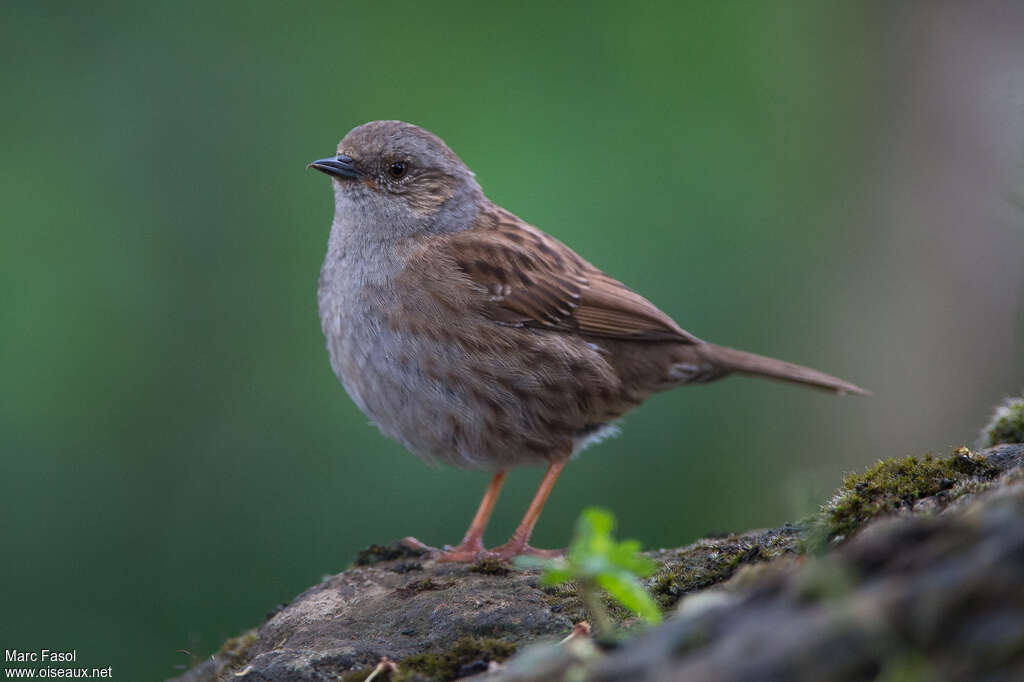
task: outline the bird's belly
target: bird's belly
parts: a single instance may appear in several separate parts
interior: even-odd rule
[[[417,349],[392,334],[380,333],[366,316],[347,316],[349,324],[339,316],[324,326],[334,328],[335,332],[326,334],[327,346],[332,368],[349,395],[356,404],[384,434],[397,440],[418,456],[430,456],[437,441],[444,438],[437,427],[438,406],[430,397],[430,385],[412,360],[423,354],[426,349]]]
[[[609,416],[607,406],[596,404],[592,389],[596,378],[612,382],[616,380],[595,352],[593,366],[579,364],[579,349],[564,348],[564,341],[551,345],[529,333],[510,342],[511,329],[500,335],[475,335],[485,340],[471,344],[452,327],[395,325],[387,314],[366,308],[324,318],[324,327],[332,368],[353,400],[381,431],[421,458],[440,460],[459,467],[495,470],[543,462],[577,448]]]

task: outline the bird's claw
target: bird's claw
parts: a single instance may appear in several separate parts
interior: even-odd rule
[[[438,562],[449,562],[466,563],[475,562],[481,554],[485,551],[481,541],[465,541],[454,547],[446,545],[443,550],[435,557]]]
[[[565,549],[541,549],[533,547],[527,544],[520,545],[517,543],[510,542],[493,549],[484,551],[480,553],[479,558],[488,560],[509,561],[518,556],[530,556],[542,558],[562,558],[565,554]]]

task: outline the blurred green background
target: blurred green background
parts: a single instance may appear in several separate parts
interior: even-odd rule
[[[742,378],[657,396],[625,420],[624,435],[579,457],[559,482],[534,537],[538,546],[564,545],[581,507],[597,503],[617,513],[621,532],[651,547],[677,546],[709,533],[776,524],[813,509],[848,471],[884,457],[970,444],[995,401],[1024,387],[1024,238],[1020,165],[1024,155],[1024,22],[1015,3],[567,3],[503,8],[485,3],[53,2],[7,2],[0,31],[3,167],[0,179],[0,386],[0,641],[6,649],[78,648],[80,665],[114,666],[115,680],[163,679],[211,651],[320,578],[345,568],[359,547],[412,534],[433,545],[460,540],[488,475],[427,467],[369,427],[330,372],[316,313],[316,282],[333,209],[328,179],[303,166],[331,152],[348,129],[373,118],[407,119],[438,133],[472,167],[491,199],[567,242],[706,339],[815,366],[872,388],[873,399],[843,398]],[[523,512],[541,472],[513,472],[487,538],[502,543]]]

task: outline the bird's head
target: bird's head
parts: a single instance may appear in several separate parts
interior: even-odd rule
[[[350,214],[374,221],[375,225],[404,226],[418,230],[445,231],[459,228],[473,217],[480,190],[473,174],[439,137],[417,126],[399,121],[371,121],[352,129],[339,143],[336,155],[314,161],[308,166],[332,176],[336,202],[336,219]]]

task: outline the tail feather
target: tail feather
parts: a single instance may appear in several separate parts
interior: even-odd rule
[[[831,391],[864,395],[872,395],[869,391],[849,382],[813,369],[772,358],[713,344],[701,344],[698,352],[704,360],[725,371],[770,378]]]

